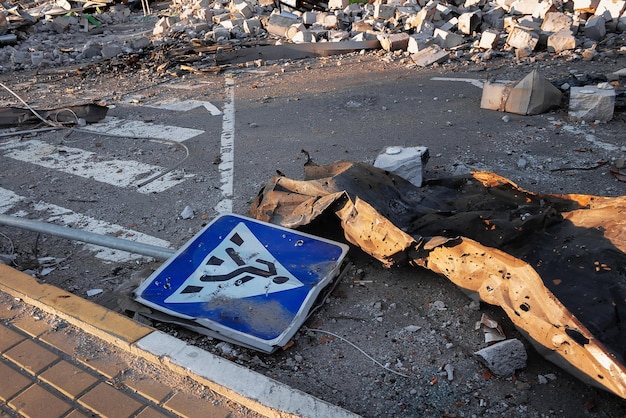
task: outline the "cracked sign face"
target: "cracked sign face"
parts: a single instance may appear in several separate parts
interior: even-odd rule
[[[206,227],[154,273],[135,292],[137,301],[168,315],[189,320],[216,333],[228,340],[269,352],[286,343],[303,322],[316,297],[338,272],[348,248],[346,245],[256,220],[230,214],[218,217]]]

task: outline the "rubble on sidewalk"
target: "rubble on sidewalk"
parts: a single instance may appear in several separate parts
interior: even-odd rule
[[[624,272],[618,267],[626,263],[625,221],[615,214],[626,209],[626,199],[583,195],[559,195],[530,193],[494,173],[475,172],[468,175],[425,181],[421,188],[400,177],[366,164],[344,161],[321,167],[308,160],[304,167],[306,180],[297,180],[278,175],[268,181],[250,207],[249,214],[257,219],[292,228],[305,228],[313,222],[324,222],[332,232],[342,228],[346,240],[389,267],[405,264],[428,269],[447,278],[467,292],[478,296],[481,301],[501,307],[513,323],[543,356],[589,384],[606,390],[626,399],[626,334],[621,330],[620,319],[624,314]],[[323,235],[325,229],[315,228],[318,234]]]

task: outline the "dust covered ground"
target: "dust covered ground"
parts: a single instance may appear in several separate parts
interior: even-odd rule
[[[539,356],[529,343],[516,331],[500,309],[476,303],[447,280],[424,270],[406,267],[386,269],[353,247],[348,256],[351,266],[319,309],[310,317],[287,348],[268,355],[228,344],[167,324],[155,322],[154,326],[186,341],[365,417],[406,417],[429,416],[462,417],[500,416],[521,417],[620,417],[626,415],[626,402],[611,394],[589,386]],[[432,76],[515,80],[535,68],[557,85],[595,78],[626,67],[619,38],[613,48],[589,61],[574,57],[566,59],[543,53],[521,62],[504,53],[483,61],[462,54],[445,64],[420,70],[402,55],[373,51],[295,61],[283,60],[233,67],[238,97],[254,112],[258,107],[301,101],[342,88],[346,100],[327,104],[340,115],[369,108],[363,127],[347,127],[376,143],[366,146],[344,138],[334,138],[336,146],[331,152],[311,150],[320,164],[346,158],[371,162],[376,150],[398,141],[395,131],[387,130],[387,138],[375,131],[375,117],[388,107],[392,119],[393,106],[405,100],[415,105],[416,119],[424,120],[424,131],[415,134],[418,145],[428,145],[432,155],[424,173],[426,178],[466,173],[470,170],[491,170],[534,192],[577,193],[616,196],[626,194],[626,186],[609,172],[623,165],[625,114],[619,110],[607,124],[581,124],[568,121],[566,107],[538,116],[526,117],[493,112],[478,126],[465,123],[478,108],[456,84],[425,85]],[[158,200],[119,201],[113,192],[32,167],[25,163],[5,160],[0,171],[0,186],[26,194],[31,201],[56,200],[94,217],[104,217],[169,240],[178,248],[215,215],[194,198],[199,186],[216,183],[214,150],[204,162],[191,159],[189,165],[205,166],[206,172],[165,202]],[[133,63],[116,58],[105,61],[73,63],[67,66],[3,73],[0,79],[35,108],[55,108],[92,101],[114,106],[109,113],[116,116],[136,112],[130,105],[165,95],[162,85],[178,79],[200,86],[205,97],[220,96],[224,74],[158,74],[147,56]],[[0,254],[11,257],[7,262],[48,282],[85,297],[90,289],[104,289],[95,301],[114,306],[118,287],[158,267],[160,262],[143,258],[131,262],[104,263],[75,242],[0,226]],[[506,378],[492,375],[473,353],[486,346],[483,333],[474,326],[484,313],[498,321],[507,337],[523,340],[528,353],[527,367]],[[278,170],[298,178],[303,161],[294,151],[276,155],[259,173],[243,176],[233,212],[243,214],[262,183]],[[164,148],[149,141],[109,141],[97,138],[84,147],[93,151],[103,150],[120,156],[139,155],[156,162],[169,156],[182,157],[177,147]],[[424,83],[423,94],[392,98],[373,92],[375,86],[392,81],[395,85]],[[467,115],[429,114],[430,104],[434,100],[461,103]],[[33,136],[57,144],[81,138],[42,132]],[[189,222],[177,216],[187,202],[199,209],[198,216]],[[167,219],[154,216],[160,205],[174,208]],[[19,105],[4,91],[0,95],[3,105]],[[247,125],[263,125],[265,120],[248,116]],[[322,131],[326,122],[312,118],[312,124]],[[14,208],[28,212],[26,205]]]

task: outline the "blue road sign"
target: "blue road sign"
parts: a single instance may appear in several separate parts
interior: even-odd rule
[[[304,321],[319,292],[337,275],[348,249],[346,245],[279,226],[232,214],[218,216],[147,279],[135,292],[136,300],[158,311],[196,323],[212,331],[213,335],[267,352],[271,352],[287,343]]]

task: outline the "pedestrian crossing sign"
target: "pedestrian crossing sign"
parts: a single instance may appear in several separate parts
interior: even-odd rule
[[[223,214],[216,218],[178,251],[135,290],[136,300],[158,311],[208,329],[210,335],[267,352],[271,352],[287,343],[304,321],[318,294],[338,274],[348,249],[347,245],[286,228],[233,214]]]

